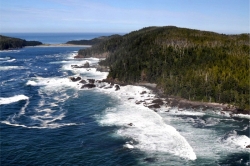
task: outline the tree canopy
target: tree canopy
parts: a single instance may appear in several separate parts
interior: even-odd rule
[[[0,50],[12,49],[21,48],[25,46],[32,46],[41,45],[42,43],[38,41],[27,41],[22,39],[10,37],[0,35]]]
[[[89,40],[74,40],[66,42],[66,44],[70,44],[81,45],[95,45],[100,43],[111,38],[117,36],[121,36],[119,35],[114,35],[110,36],[103,36]]]
[[[249,89],[250,85],[249,78],[249,54],[250,50],[249,39],[249,34],[231,35],[220,34],[212,32],[167,26],[168,27],[149,27],[136,31],[130,33],[126,35],[114,37],[95,45],[91,48],[79,51],[79,57],[86,57],[106,53],[106,59],[100,62],[101,65],[105,65],[110,67],[109,78],[122,82],[129,83],[142,82],[146,81],[148,82],[157,83],[158,88],[162,89],[166,95],[170,95],[177,96],[191,100],[206,101],[232,104],[240,108],[250,110],[249,102],[250,103]]]

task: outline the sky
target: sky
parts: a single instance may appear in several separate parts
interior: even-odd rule
[[[171,25],[175,26],[216,32],[228,34],[249,33],[250,31],[249,23],[250,19],[249,10],[249,0],[0,0],[0,33],[13,32],[102,32],[127,33],[131,31],[138,30],[144,27],[153,26],[166,26]]]

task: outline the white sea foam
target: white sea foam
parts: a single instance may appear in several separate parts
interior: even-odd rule
[[[233,131],[229,133],[225,136],[224,137],[222,141],[228,146],[232,146],[238,148],[246,149],[246,146],[250,145],[250,138],[244,135],[238,135],[236,131]]]
[[[30,98],[24,95],[14,95],[16,96],[8,97],[1,97],[0,100],[0,105],[13,103],[16,102],[20,101],[21,100],[27,100]]]
[[[17,59],[11,59],[11,57],[3,57],[5,58],[0,58],[0,62],[3,62],[1,63],[6,62],[12,62],[16,60]]]
[[[71,126],[80,125],[84,125],[84,123],[79,124],[75,123],[58,123],[48,124],[41,126],[30,126],[22,124],[14,123],[9,122],[11,121],[6,120],[5,121],[1,121],[1,123],[13,126],[26,128],[35,129],[33,128],[38,129],[54,129],[66,126]]]
[[[134,149],[134,146],[128,143],[127,143],[123,146],[126,148],[130,149]]]
[[[165,152],[169,153],[191,160],[195,160],[196,156],[192,148],[188,143],[184,137],[180,135],[178,131],[174,128],[164,123],[159,115],[151,110],[142,106],[138,106],[134,104],[124,103],[114,108],[106,109],[104,117],[100,120],[100,124],[105,125],[111,125],[120,126],[120,128],[117,132],[118,135],[129,138],[133,139],[137,143],[132,145],[130,144],[124,146],[130,147],[134,147],[147,152]]]
[[[25,67],[21,66],[0,66],[0,70],[5,71],[3,70],[8,70],[21,69],[25,69]]]
[[[0,52],[17,52],[15,53],[22,51],[20,50],[1,50]]]
[[[25,114],[25,111],[27,107],[29,104],[29,98],[28,100],[27,98],[26,103],[21,109],[21,110],[18,115],[20,118],[20,116]]]
[[[50,78],[36,77],[31,80],[29,80],[26,84],[26,85],[35,86],[42,86],[46,88],[44,89],[55,91],[57,91],[61,89],[65,89],[67,87],[75,88],[79,88],[79,86],[77,82],[73,82],[68,78],[54,77]]]
[[[104,116],[98,120],[101,125],[118,126],[121,128],[117,131],[117,134],[123,137],[132,139],[135,143],[134,144],[130,142],[125,144],[124,147],[129,148],[136,148],[146,152],[155,152],[170,153],[177,156],[191,160],[195,160],[196,156],[192,148],[183,136],[173,127],[164,123],[162,119],[158,114],[146,107],[141,104],[137,105],[136,106],[135,101],[149,100],[154,98],[155,94],[151,94],[150,90],[142,87],[127,85],[129,86],[124,86],[118,91],[114,91],[114,89],[104,89],[103,91],[110,94],[115,97],[121,99],[119,105],[113,108],[109,108],[105,110]],[[142,94],[143,91],[146,91],[147,93]]]
[[[206,114],[202,112],[195,111],[181,110],[175,107],[172,108],[168,108],[165,110],[169,111],[166,113],[173,115],[181,115],[196,116],[203,116]]]
[[[132,139],[136,143],[130,142],[125,144],[124,147],[131,149],[136,148],[146,152],[153,152],[170,153],[177,156],[191,160],[195,160],[196,156],[192,148],[186,140],[176,129],[171,126],[164,123],[159,115],[153,111],[146,107],[141,104],[137,105],[134,103],[137,101],[144,101],[151,100],[156,96],[153,94],[149,90],[143,87],[127,85],[128,86],[122,86],[119,91],[114,91],[114,89],[103,89],[104,93],[109,93],[113,96],[121,100],[119,105],[114,108],[110,108],[106,109],[103,117],[99,121],[101,125],[119,126],[120,128],[117,132],[117,134],[123,137]],[[141,92],[146,91],[146,94]]]
[[[7,62],[12,62],[16,60],[17,59],[9,59],[11,60],[7,60]]]
[[[233,117],[243,118],[246,119],[250,119],[250,115],[242,114],[233,114]]]

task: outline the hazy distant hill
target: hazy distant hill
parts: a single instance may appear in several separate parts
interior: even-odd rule
[[[204,31],[182,28],[171,26],[165,27],[150,27],[135,31],[123,36],[115,37],[100,43],[88,49],[79,51],[78,57],[87,57],[100,54],[106,56],[106,59],[99,64],[110,66],[109,78],[122,82],[130,83],[139,82],[152,82],[157,83],[159,89],[161,89],[165,94],[177,96],[192,100],[206,101],[236,104],[239,108],[250,109],[249,102],[249,89],[250,85],[249,80],[249,53],[250,49],[249,40],[249,34],[231,35],[227,35]]]
[[[40,45],[43,43],[36,41],[27,41],[22,39],[10,37],[0,35],[0,50],[11,49],[21,48],[25,46],[33,46]]]
[[[69,44],[82,45],[93,45],[97,44],[101,42],[109,39],[116,36],[121,36],[119,35],[113,35],[111,36],[103,36],[89,40],[75,40],[69,41],[65,44]]]

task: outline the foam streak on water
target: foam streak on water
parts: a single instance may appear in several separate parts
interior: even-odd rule
[[[1,97],[0,100],[0,105],[13,103],[16,102],[20,101],[21,100],[27,100],[30,98],[24,95],[15,95],[17,96],[7,97]]]

